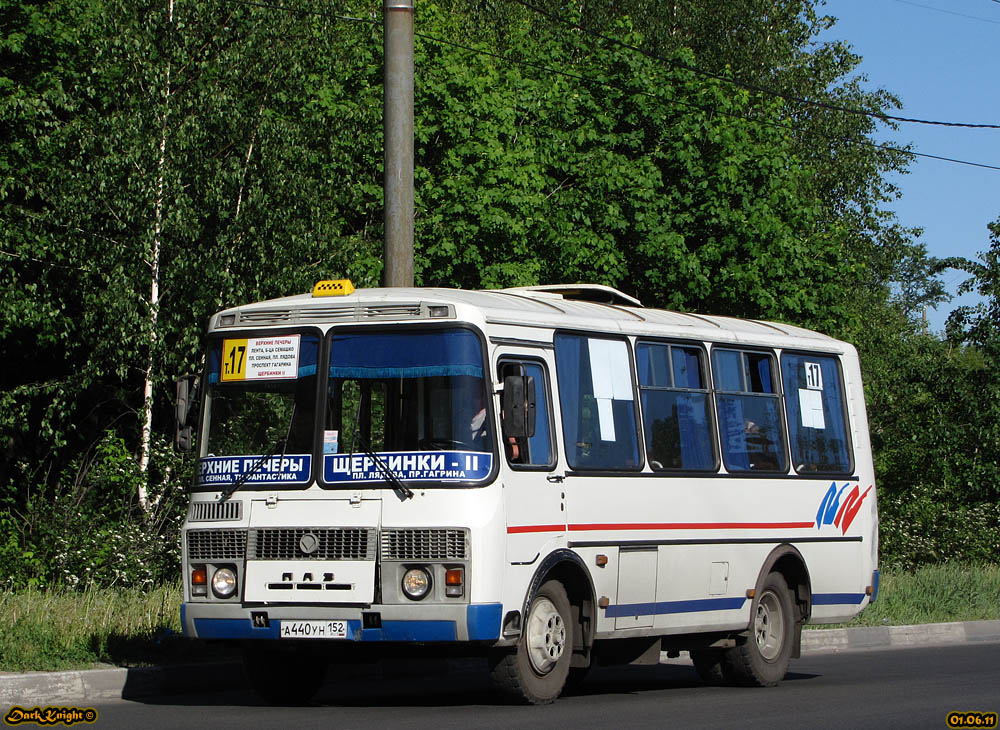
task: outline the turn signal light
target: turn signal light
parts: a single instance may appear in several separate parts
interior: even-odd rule
[[[445,589],[446,596],[453,597],[461,597],[464,593],[464,568],[452,568],[446,570],[445,579],[446,591]]]
[[[191,577],[191,594],[194,596],[207,596],[207,572],[205,566],[197,566],[192,568]]]

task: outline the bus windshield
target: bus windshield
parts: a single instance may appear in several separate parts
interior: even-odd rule
[[[316,368],[319,340],[315,335],[292,334],[275,336],[217,339],[210,344],[208,353],[206,417],[208,425],[206,455],[200,462],[195,485],[226,487],[239,481],[265,484],[304,485],[310,481],[312,454],[314,450],[317,391]]]
[[[362,331],[333,333],[331,340],[323,441],[325,482],[339,484],[382,479],[383,475],[373,460],[350,456],[370,451],[386,457],[382,461],[403,481],[483,481],[491,471],[494,439],[481,344],[475,333],[462,329],[383,332]]]

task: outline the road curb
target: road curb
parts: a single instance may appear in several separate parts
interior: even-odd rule
[[[942,645],[972,642],[1000,641],[1000,620],[961,622],[901,626],[862,627],[846,629],[806,629],[802,636],[802,654],[881,648]]]
[[[210,690],[221,690],[241,687],[246,684],[241,665],[235,662],[221,662],[157,667],[125,668],[108,668],[85,670],[15,674],[0,674],[0,706],[27,706],[90,702],[101,700],[144,697]]]
[[[0,707],[84,704],[117,699],[132,699],[176,694],[234,689],[246,686],[241,664],[231,661],[227,662],[140,668],[109,668],[73,671],[0,674]],[[990,620],[905,626],[862,627],[847,629],[810,629],[803,632],[802,655],[836,652],[1000,641],[1000,620]],[[469,660],[431,660],[432,667],[425,662],[384,660],[375,670],[376,678],[469,671]]]

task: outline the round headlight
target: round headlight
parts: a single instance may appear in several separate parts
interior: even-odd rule
[[[229,568],[220,568],[213,573],[212,582],[212,590],[215,595],[220,598],[227,598],[235,592],[237,585],[236,577],[234,571]]]
[[[407,571],[404,575],[402,581],[402,588],[407,597],[413,600],[419,600],[426,596],[430,589],[431,583],[430,577],[426,570],[419,568],[414,568]]]

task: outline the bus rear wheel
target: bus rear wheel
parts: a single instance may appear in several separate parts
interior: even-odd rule
[[[749,636],[746,642],[725,652],[721,669],[725,678],[738,684],[749,686],[774,686],[786,675],[793,649],[795,625],[791,592],[781,573],[771,572],[765,579],[752,604]]]
[[[505,699],[522,704],[547,704],[553,702],[561,693],[566,683],[572,654],[574,629],[571,608],[565,589],[559,581],[551,580],[543,584],[532,599],[522,626],[522,632],[515,649],[496,650],[489,655],[490,674],[495,687]]]

